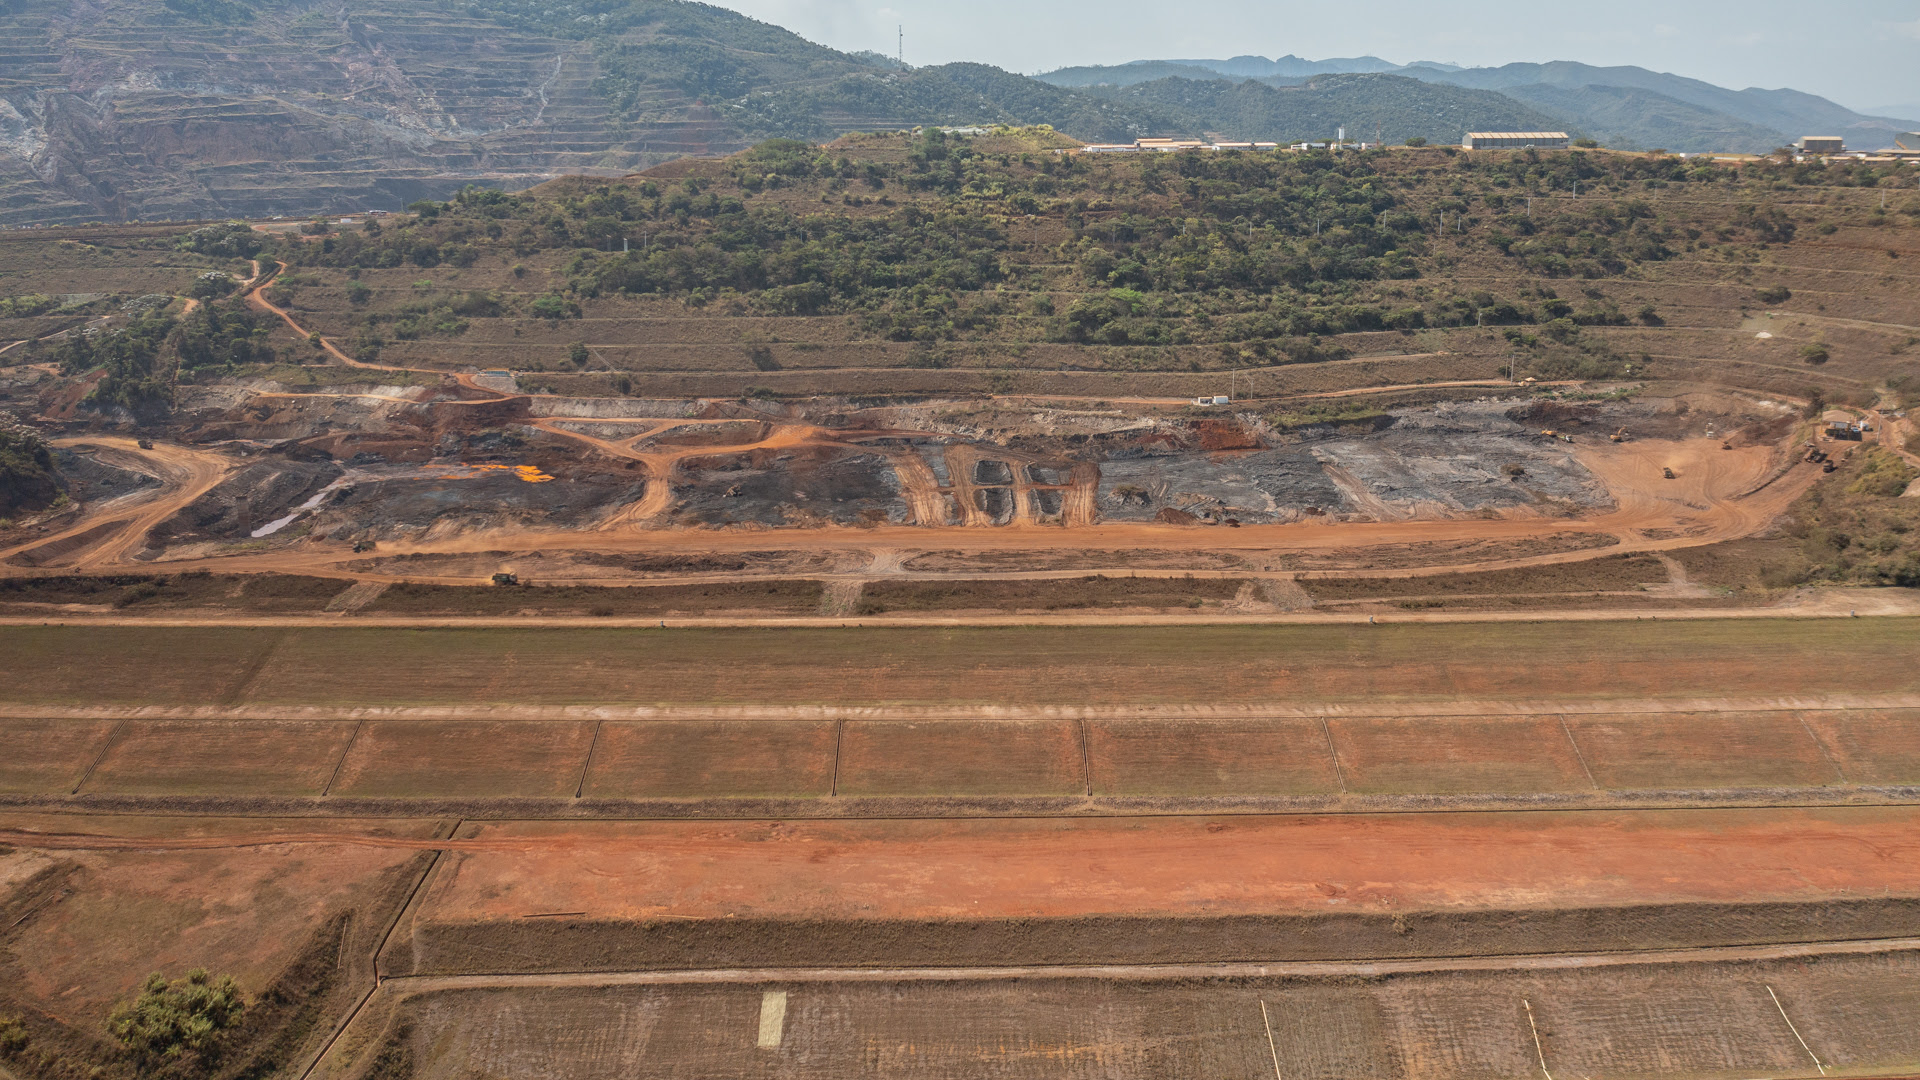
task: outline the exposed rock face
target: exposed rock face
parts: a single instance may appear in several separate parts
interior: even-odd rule
[[[8,0],[0,3],[0,224],[391,209],[483,179],[515,190],[566,172],[622,174],[689,153],[729,153],[746,145],[704,103],[662,87],[624,121],[594,83],[604,75],[594,45],[508,29],[444,0],[329,0],[318,4],[259,1],[251,17],[228,26],[181,17],[154,0]]]
[[[51,503],[60,493],[52,455],[34,432],[16,425],[10,414],[0,412],[0,514],[21,510],[38,510]]]

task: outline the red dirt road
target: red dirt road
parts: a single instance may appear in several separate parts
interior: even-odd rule
[[[697,918],[952,919],[1144,915],[1169,916],[1554,908],[1671,903],[1802,901],[1920,893],[1920,807],[1870,809],[1533,813],[1070,820],[890,821],[779,823],[517,823],[479,827],[478,840],[488,850],[456,852],[431,884],[421,916],[435,922],[487,921],[544,912],[583,912],[591,919]]]

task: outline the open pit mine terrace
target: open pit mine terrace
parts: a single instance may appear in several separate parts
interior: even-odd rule
[[[0,693],[0,868],[6,1007],[80,1027],[96,1022],[149,972],[215,962],[252,993],[298,985],[317,1006],[291,1074],[319,1077],[688,1076],[1800,1077],[1909,1075],[1920,1053],[1920,688],[1911,618],[1301,626],[619,630],[5,626],[0,632],[14,677]]]

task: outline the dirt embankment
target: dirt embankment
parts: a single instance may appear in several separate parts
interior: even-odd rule
[[[1671,905],[1529,911],[1354,913],[1173,918],[1145,916],[916,921],[731,918],[722,920],[648,919],[615,922],[568,915],[474,923],[416,921],[408,944],[386,954],[389,974],[453,974],[476,970],[504,972],[624,971],[761,967],[952,967],[1034,965],[1248,963],[1356,959],[1399,959],[1706,947],[1920,935],[1920,899],[1898,898],[1809,904]]]

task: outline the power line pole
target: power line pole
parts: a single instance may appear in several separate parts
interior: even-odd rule
[[[900,23],[897,27],[898,40],[897,38],[897,64],[900,69],[904,71],[904,25]]]

